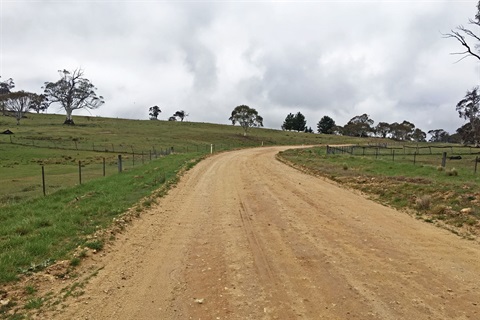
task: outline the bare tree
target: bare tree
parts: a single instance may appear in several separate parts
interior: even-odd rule
[[[451,30],[451,33],[444,34],[444,38],[453,38],[457,40],[464,47],[465,51],[461,52],[453,53],[451,54],[457,55],[461,55],[463,56],[459,61],[467,57],[474,57],[480,60],[480,30],[475,32],[467,28],[460,24],[455,30]],[[469,19],[469,24],[480,28],[480,0],[478,1],[477,8],[477,12],[474,19]],[[471,40],[478,43],[473,44],[473,49],[471,44],[467,43]]]

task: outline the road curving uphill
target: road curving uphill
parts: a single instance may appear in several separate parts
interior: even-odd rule
[[[178,185],[120,235],[111,248],[103,257],[94,257],[101,270],[83,288],[85,294],[65,300],[66,307],[48,316],[57,319],[480,319],[480,247],[477,243],[462,239],[453,234],[371,201],[322,178],[310,176],[275,160],[275,154],[287,147],[269,147],[228,152],[209,157],[184,175]]]

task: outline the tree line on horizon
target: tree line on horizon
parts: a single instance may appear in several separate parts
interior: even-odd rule
[[[332,134],[357,137],[372,137],[389,138],[394,140],[403,141],[426,142],[427,133],[431,136],[428,142],[437,142],[469,144],[474,144],[480,136],[480,113],[472,121],[477,124],[474,131],[469,122],[458,128],[456,133],[451,134],[443,129],[434,129],[430,130],[426,133],[412,123],[406,120],[400,123],[396,122],[392,123],[382,122],[374,125],[374,121],[367,113],[353,117],[343,126],[337,125],[331,117],[327,116],[323,116],[317,124],[317,132],[323,134]],[[314,132],[311,128],[306,126],[305,116],[300,111],[295,114],[289,113],[286,117],[281,127],[284,130],[303,132]],[[466,96],[457,106],[457,110],[461,118],[469,112],[470,98],[475,98],[470,91]],[[478,88],[473,93],[477,94]]]

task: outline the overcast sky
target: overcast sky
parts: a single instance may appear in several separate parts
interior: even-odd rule
[[[177,110],[184,110],[190,114],[189,121],[227,124],[231,112],[235,106],[245,104],[256,109],[264,118],[265,127],[279,129],[288,113],[303,112],[308,123],[316,132],[316,124],[325,114],[331,117],[341,126],[354,116],[366,113],[377,123],[410,121],[425,131],[442,128],[452,133],[464,123],[455,110],[456,103],[464,97],[466,91],[480,84],[480,63],[472,57],[455,63],[460,58],[449,53],[462,51],[461,45],[453,39],[443,39],[441,35],[474,17],[477,1],[305,1],[301,2],[243,1],[39,1],[1,0],[0,79],[14,78],[17,90],[26,90],[40,93],[44,81],[57,81],[60,77],[57,70],[81,68],[107,102],[99,109],[90,111],[92,115],[138,119],[148,119],[148,107],[158,105],[162,111],[159,118],[166,119]],[[49,112],[64,113],[58,106],[50,106]]]

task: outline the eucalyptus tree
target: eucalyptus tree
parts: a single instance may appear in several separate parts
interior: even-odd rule
[[[178,117],[183,123],[183,121],[187,116],[188,118],[188,114],[183,110],[178,110],[180,111],[176,111],[173,116],[176,117]]]
[[[248,131],[253,127],[263,127],[263,119],[258,113],[255,109],[245,105],[240,105],[233,110],[229,119],[234,126],[238,122],[244,130],[244,136],[246,136]]]
[[[462,100],[457,103],[456,109],[459,113],[459,117],[463,118],[469,121],[470,125],[470,134],[474,144],[478,146],[480,142],[480,136],[478,132],[478,121],[480,118],[480,90],[478,86],[467,92],[465,96]]]
[[[158,120],[158,115],[162,112],[160,108],[156,105],[149,108],[149,112],[150,120]]]
[[[12,113],[17,121],[17,125],[19,125],[22,118],[23,118],[24,114],[28,112],[32,103],[36,99],[38,99],[38,95],[29,92],[21,91],[11,92],[5,95],[3,95],[2,100],[6,109],[7,110]]]
[[[15,86],[15,84],[12,78],[10,78],[5,81],[0,81],[0,98],[5,96],[5,95],[10,93],[11,91]],[[2,101],[0,101],[0,109],[2,110],[2,114],[5,115],[6,115],[6,108]]]
[[[95,90],[98,90],[88,79],[83,77],[84,73],[82,69],[78,68],[71,72],[66,70],[58,70],[61,78],[55,82],[45,82],[44,88],[44,94],[51,103],[59,103],[66,113],[66,119],[64,124],[71,125],[75,125],[72,116],[73,111],[83,109],[97,109],[104,103],[103,96],[97,96]]]

